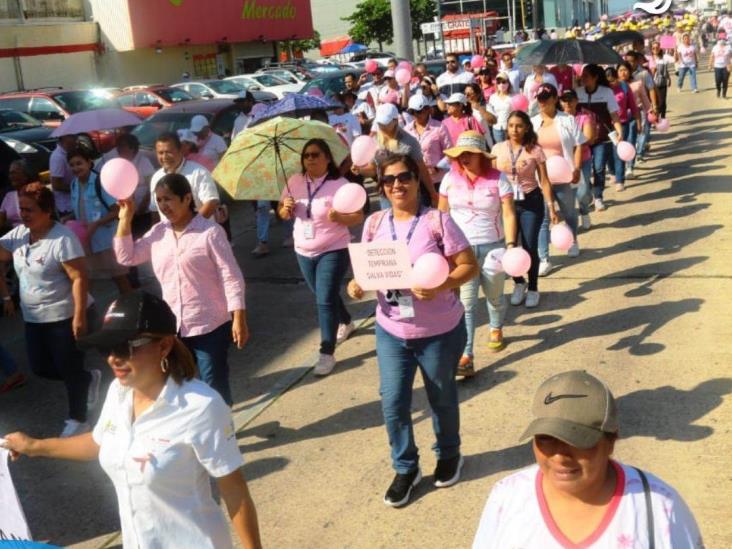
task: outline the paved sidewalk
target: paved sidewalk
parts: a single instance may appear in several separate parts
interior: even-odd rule
[[[539,282],[543,300],[539,309],[510,308],[505,332],[508,345],[500,354],[488,354],[485,311],[477,335],[477,377],[460,384],[463,450],[466,458],[463,480],[451,489],[435,490],[430,482],[435,460],[430,450],[433,439],[429,410],[420,379],[413,402],[416,435],[425,475],[410,506],[394,511],[380,501],[393,475],[380,406],[372,321],[337,350],[338,364],[332,376],[320,380],[306,373],[307,359],[317,351],[318,339],[314,300],[302,282],[290,250],[276,249],[271,257],[253,261],[248,252],[254,245],[251,211],[241,207],[235,249],[247,277],[252,340],[244,351],[232,354],[232,374],[241,449],[247,461],[245,472],[257,504],[265,547],[280,548],[469,547],[487,496],[495,481],[533,461],[529,445],[518,444],[536,386],[552,373],[582,367],[606,380],[620,401],[622,439],[616,447],[617,458],[655,473],[678,489],[697,517],[709,548],[732,547],[730,453],[732,416],[730,375],[732,327],[727,298],[732,292],[729,265],[732,249],[732,102],[714,98],[710,73],[700,74],[700,94],[670,92],[671,132],[654,135],[650,160],[639,166],[623,194],[607,188],[608,211],[592,215],[593,229],[580,235],[581,257],[555,256],[556,271]],[[114,491],[97,465],[22,459],[11,468],[35,537],[61,545],[87,549],[119,544]],[[60,431],[65,405],[60,384],[34,379],[28,387],[0,398],[0,433],[12,428],[48,436]],[[0,318],[0,333],[20,362],[24,362],[20,322]],[[371,302],[348,306],[364,316],[374,308]],[[281,388],[304,375],[301,381],[275,400]],[[257,403],[261,414],[245,425]],[[274,227],[274,245],[281,239],[280,227]]]

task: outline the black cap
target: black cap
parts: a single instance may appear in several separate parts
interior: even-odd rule
[[[578,98],[577,94],[575,90],[570,88],[571,89],[567,89],[563,90],[562,95],[561,93],[560,99],[567,100],[573,99],[577,99]]]
[[[98,331],[78,340],[79,346],[83,348],[104,347],[110,347],[126,342],[140,334],[147,333],[159,335],[175,335],[177,331],[177,324],[175,316],[165,301],[149,293],[142,291],[134,291],[122,295],[110,305],[104,317],[102,328]]]
[[[537,90],[536,97],[539,100],[543,100],[547,99],[551,97],[557,97],[557,90],[555,86],[549,83],[542,83]]]

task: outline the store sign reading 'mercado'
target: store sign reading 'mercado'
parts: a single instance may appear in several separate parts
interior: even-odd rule
[[[241,15],[241,19],[270,20],[290,20],[295,19],[297,12],[297,8],[288,0],[284,3],[274,4],[264,4],[260,3],[256,0],[244,0],[244,4]]]

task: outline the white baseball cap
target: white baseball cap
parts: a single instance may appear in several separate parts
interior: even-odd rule
[[[389,103],[385,103],[378,106],[376,111],[375,120],[377,124],[386,125],[397,119],[398,119],[399,113],[397,107],[393,104]]]
[[[420,111],[426,108],[431,106],[430,102],[424,95],[420,94],[416,94],[410,97],[408,105],[409,110]]]
[[[191,130],[187,129],[180,129],[177,131],[180,142],[187,142],[197,144],[198,140],[195,135]]]
[[[395,78],[395,71],[390,69],[389,69],[384,72],[384,78]]]
[[[467,100],[466,96],[462,93],[452,93],[445,102],[447,104],[452,104],[459,103],[463,105],[467,105]]]
[[[190,129],[193,133],[197,133],[201,131],[205,127],[209,126],[209,121],[205,116],[201,115],[195,115],[192,119]]]

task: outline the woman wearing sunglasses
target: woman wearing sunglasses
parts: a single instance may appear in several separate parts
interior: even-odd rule
[[[465,236],[449,215],[420,205],[416,163],[408,156],[399,155],[386,158],[382,163],[379,191],[388,199],[391,207],[371,215],[365,223],[362,238],[364,242],[401,240],[407,243],[412,263],[425,253],[438,253],[447,259],[452,271],[442,285],[434,289],[414,288],[379,291],[376,312],[376,345],[380,376],[380,392],[385,423],[391,448],[392,463],[396,474],[384,497],[384,504],[398,508],[408,503],[412,489],[421,479],[418,450],[414,440],[411,415],[412,387],[417,370],[421,371],[432,413],[437,463],[434,475],[435,487],[449,487],[459,480],[463,459],[460,452],[459,417],[457,388],[455,377],[457,365],[466,341],[464,310],[454,290],[475,277],[478,272],[476,259]],[[354,279],[349,283],[348,292],[353,299],[361,299],[365,293]]]
[[[321,139],[312,139],[305,144],[301,156],[302,172],[291,177],[283,193],[278,206],[279,215],[286,220],[294,219],[293,237],[297,260],[306,282],[316,298],[321,337],[319,361],[314,370],[315,375],[324,376],[330,374],[336,363],[334,356],[336,343],[347,339],[354,329],[351,317],[341,298],[340,289],[349,265],[348,246],[352,237],[348,228],[364,221],[362,211],[348,214],[335,211],[332,207],[334,194],[349,181],[341,177],[328,143]]]
[[[54,194],[41,183],[31,183],[18,190],[19,211],[23,223],[0,238],[0,264],[12,261],[20,283],[20,304],[25,325],[25,336],[29,365],[35,374],[44,378],[63,381],[67,392],[69,418],[60,436],[65,437],[89,431],[91,427],[87,422],[87,410],[96,404],[101,376],[100,370],[84,371],[84,354],[76,346],[76,340],[85,334],[87,329],[88,281],[84,251],[79,240],[70,229],[54,220],[55,213]],[[1,288],[5,313],[12,312],[13,304],[6,288]]]
[[[511,100],[514,94],[508,73],[504,72],[500,72],[495,79],[496,88],[495,92],[490,97],[488,101],[488,105],[496,117],[496,121],[492,128],[494,142],[499,143],[506,140],[506,130],[508,117],[511,111]]]
[[[261,548],[256,511],[240,468],[243,463],[229,409],[216,391],[195,378],[195,364],[189,350],[177,337],[177,318],[164,301],[148,293],[136,291],[121,296],[108,308],[102,330],[81,340],[82,345],[99,349],[105,355],[115,378],[110,387],[100,416],[93,432],[66,438],[35,439],[19,432],[5,435],[5,445],[15,460],[21,455],[81,461],[98,460],[114,485],[117,492],[123,547],[174,547],[182,549],[233,548],[229,525],[211,493],[209,478],[215,478],[221,498],[226,505],[234,529],[243,547]]]
[[[162,220],[134,242],[131,227],[135,209],[134,199],[120,201],[120,219],[113,245],[118,262],[123,265],[132,266],[152,261],[153,271],[161,286],[163,298],[176,314],[179,335],[195,358],[201,379],[215,389],[230,406],[233,402],[229,381],[228,351],[231,341],[241,350],[249,337],[245,307],[245,282],[223,228],[215,221],[195,212],[191,186],[185,176],[171,172],[160,179],[154,190],[158,208],[163,215]]]
[[[517,224],[513,200],[513,190],[506,176],[492,168],[491,161],[494,157],[488,153],[484,137],[476,132],[467,131],[460,135],[455,147],[444,152],[452,161],[452,168],[445,177],[441,186],[439,209],[448,212],[468,239],[480,267],[479,275],[460,287],[460,298],[465,310],[467,341],[458,365],[457,375],[463,377],[474,376],[473,349],[476,305],[480,285],[486,297],[490,328],[490,341],[487,348],[492,352],[498,352],[504,348],[502,328],[505,314],[504,273],[485,266],[486,258],[490,252],[499,248],[514,247],[516,243]]]

